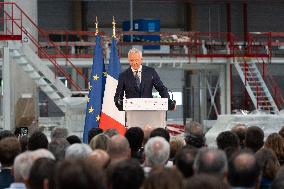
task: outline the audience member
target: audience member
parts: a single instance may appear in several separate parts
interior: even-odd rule
[[[219,178],[209,174],[197,174],[185,180],[183,189],[228,189],[230,188],[228,184],[225,183]]]
[[[275,154],[271,149],[267,148],[263,148],[259,150],[258,150],[255,155],[258,162],[261,168],[262,172],[262,176],[260,186],[261,189],[269,189],[273,180],[276,176],[278,169],[279,171],[280,166],[279,162]]]
[[[29,189],[55,189],[55,177],[54,179],[55,172],[55,168],[56,164],[55,160],[54,160],[47,158],[39,158],[41,159],[37,159],[33,164],[30,171],[28,182]]]
[[[67,135],[68,137],[68,132],[67,128],[59,127],[55,127],[51,132],[50,139],[51,137],[51,141],[58,138],[62,138],[66,139]]]
[[[112,165],[108,170],[107,177],[108,188],[115,189],[128,189],[126,188],[133,189],[138,189],[142,186],[144,179],[144,173],[142,168],[137,160],[131,159],[129,160],[123,160],[117,163]]]
[[[90,143],[93,137],[101,133],[103,133],[103,130],[101,128],[95,127],[97,128],[91,128],[88,133],[88,143]]]
[[[45,134],[41,132],[36,132],[34,133],[33,133],[30,137],[28,141],[28,150],[32,151],[35,150],[42,148],[47,149],[48,147],[48,140]]]
[[[76,159],[85,158],[89,156],[92,151],[92,149],[86,144],[81,143],[79,144],[80,143],[76,143],[68,147],[67,148],[65,154],[65,158],[68,159]]]
[[[117,161],[123,160],[125,159],[129,159],[131,156],[131,151],[128,140],[123,136],[119,135],[114,135],[110,140],[110,142],[107,151],[110,156],[112,162]]]
[[[284,137],[284,126],[282,126],[278,133],[283,139]]]
[[[27,151],[28,147],[28,142],[29,138],[28,135],[23,135],[25,136],[20,136],[19,140],[21,147],[22,152],[23,152]]]
[[[226,154],[222,150],[205,148],[201,148],[198,152],[195,159],[194,164],[194,170],[195,174],[202,174],[200,173],[210,174],[216,176],[217,176],[221,179],[225,179],[226,175],[227,175],[228,169]]]
[[[16,137],[6,137],[0,141],[0,161],[1,165],[0,180],[0,189],[7,188],[11,185],[10,184],[14,182],[14,178],[12,174],[12,167],[14,160],[17,155],[21,153],[21,149],[20,144],[18,141]]]
[[[195,148],[190,148],[184,147],[186,148],[181,149],[177,154],[175,158],[175,159],[174,163],[179,171],[183,174],[184,178],[186,178],[191,177],[194,173],[193,166],[195,158],[197,153],[197,149]]]
[[[240,147],[243,148],[245,147],[245,137],[247,129],[246,125],[244,124],[238,124],[236,125],[230,130],[238,136],[240,143]]]
[[[245,147],[253,151],[254,152],[258,151],[262,146],[263,148],[264,140],[264,133],[262,129],[256,126],[250,126],[252,127],[248,127],[245,137]]]
[[[166,129],[162,128],[157,128],[153,130],[150,134],[150,138],[156,137],[157,136],[162,137],[168,142],[170,141],[170,137],[169,133]]]
[[[142,189],[181,189],[182,187],[182,175],[175,169],[170,168],[156,167],[157,168],[153,168],[149,174],[149,175],[145,180]]]
[[[48,158],[54,160],[55,160],[55,158],[53,154],[49,151],[46,149],[37,149],[39,150],[32,151],[32,157],[35,162],[37,159],[44,158]]]
[[[172,136],[170,140],[170,160],[174,161],[174,159],[177,153],[178,152],[183,148],[185,144],[183,138],[182,138],[178,136]]]
[[[264,145],[267,148],[269,148],[273,150],[277,157],[280,164],[283,165],[284,163],[284,139],[277,133],[271,133],[267,138]]]
[[[90,142],[90,147],[93,149],[91,150],[100,149],[107,151],[110,141],[110,138],[106,135],[102,133],[100,134],[99,134],[92,138],[92,140]]]
[[[119,132],[115,129],[106,129],[108,130],[104,131],[104,134],[108,136],[110,138],[116,135],[119,135]]]
[[[163,166],[166,164],[169,158],[170,150],[170,146],[168,142],[162,137],[157,136],[149,139],[145,146],[145,161],[144,166],[146,167]]]
[[[66,138],[66,139],[71,145],[77,143],[82,143],[81,139],[77,136],[75,135],[71,135]]]
[[[104,169],[106,169],[108,166],[110,162],[110,158],[109,154],[105,151],[100,149],[97,149],[90,153],[90,154],[88,158],[92,160],[93,160],[94,164],[98,167]]]
[[[185,131],[184,135],[186,144],[186,146],[196,148],[200,148],[205,146],[205,137],[204,135],[202,126],[197,122],[191,121],[185,125]]]
[[[56,189],[101,189],[106,188],[102,170],[97,167],[96,166],[91,160],[85,159],[68,159],[66,160],[62,160],[57,167],[55,176],[56,184]],[[75,145],[77,144],[72,144]]]
[[[218,148],[219,149],[223,150],[227,148],[228,147],[234,147],[232,148],[238,149],[240,148],[240,144],[238,136],[234,133],[230,131],[225,131],[223,132],[222,132],[217,136],[216,140]]]
[[[143,145],[144,146],[150,137],[150,133],[153,131],[153,127],[147,124],[147,125],[144,126],[143,130],[144,134]]]
[[[143,150],[141,150],[143,144],[144,134],[143,130],[139,127],[131,127],[126,131],[125,136],[127,139],[129,143],[131,151],[131,157],[136,159],[140,161],[139,162],[143,163]]]
[[[274,179],[270,188],[271,189],[283,189],[284,187],[284,177],[279,177]]]
[[[11,183],[9,189],[24,189],[26,188],[26,184],[28,180],[31,167],[32,167],[33,161],[32,157],[32,153],[28,151],[27,151],[20,154],[15,158],[13,166],[13,173],[15,182]]]
[[[260,178],[261,170],[260,166],[257,161],[254,154],[250,152],[246,151],[242,151],[244,152],[240,152],[233,157],[229,162],[229,165],[228,180],[232,188],[241,188],[239,187],[248,188],[258,188]]]
[[[69,142],[65,139],[61,138],[58,138],[53,140],[49,143],[48,148],[48,150],[54,155],[57,161],[60,161],[64,159],[66,150],[68,146],[69,147],[70,146]]]

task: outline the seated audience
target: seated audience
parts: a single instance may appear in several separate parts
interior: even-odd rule
[[[11,131],[7,130],[4,130],[0,132],[0,141],[5,138],[10,137],[16,137],[16,135],[14,135]]]
[[[185,131],[184,135],[186,144],[187,147],[200,148],[206,146],[206,142],[205,135],[204,136],[202,125],[197,122],[191,121],[185,125]]]
[[[49,144],[48,146],[48,150],[55,156],[56,160],[56,161],[60,161],[64,159],[66,150],[68,146],[70,146],[69,142],[65,139],[61,138],[59,138],[52,140]]]
[[[253,151],[254,152],[258,151],[259,149],[263,147],[264,141],[264,133],[262,129],[256,126],[250,126],[252,127],[248,127],[245,137],[245,147]]]
[[[102,189],[107,188],[105,184],[102,170],[97,167],[91,160],[85,159],[67,159],[69,160],[64,160],[58,164],[55,173],[56,189]]]
[[[240,148],[240,144],[238,136],[234,133],[230,131],[225,131],[223,132],[222,132],[218,135],[216,139],[217,143],[218,149],[223,150],[227,148],[228,147],[234,147],[232,148],[238,149]]]
[[[242,151],[244,152],[240,152],[233,157],[232,158],[229,162],[229,165],[228,180],[232,188],[232,189],[237,188],[258,188],[260,179],[261,172],[261,168],[256,159],[254,154],[250,152],[246,151]]]
[[[121,160],[130,159],[131,155],[131,151],[129,143],[127,139],[123,136],[119,135],[114,135],[110,140],[110,142],[107,151],[110,156],[112,162],[121,161]]]
[[[144,159],[143,158],[143,149],[141,149],[143,144],[144,134],[143,130],[141,128],[137,127],[131,127],[126,131],[125,136],[127,139],[129,143],[131,151],[131,157],[136,159],[141,163],[143,163]]]
[[[280,164],[281,165],[283,165],[284,163],[284,139],[277,133],[271,133],[267,138],[264,145],[267,148],[269,148],[273,150],[277,157]]]
[[[30,137],[28,141],[28,150],[32,151],[35,150],[43,148],[46,149],[48,148],[48,140],[45,134],[41,132],[37,131],[38,132],[34,132]]]
[[[150,134],[150,138],[156,137],[157,136],[162,137],[168,142],[170,141],[170,137],[169,133],[166,129],[162,128],[157,128],[153,130]]]
[[[106,135],[102,133],[100,134],[99,134],[92,138],[92,140],[90,142],[90,146],[93,150],[97,149],[101,149],[107,151],[110,141],[110,138]]]
[[[172,138],[171,136],[170,143],[170,160],[173,161],[174,161],[176,154],[184,147],[185,143],[182,137],[177,136],[173,136]]]
[[[148,140],[150,136],[150,134],[153,130],[153,127],[147,124],[147,125],[144,126],[143,130],[144,134],[143,145],[144,147],[145,145]]]
[[[176,169],[160,167],[154,167],[149,174],[149,175],[145,180],[142,189],[182,189],[182,175]]]
[[[71,135],[66,138],[66,139],[70,144],[71,145],[77,143],[82,143],[81,139],[77,136],[75,135]]]
[[[10,185],[10,184],[14,182],[14,178],[12,172],[12,168],[14,161],[17,155],[21,153],[21,149],[20,144],[17,139],[16,137],[4,137],[0,142],[0,161],[1,165],[0,178],[0,189],[8,188]]]
[[[194,170],[195,174],[202,174],[200,173],[210,174],[216,176],[217,176],[221,179],[225,179],[228,171],[227,160],[226,154],[223,151],[216,149],[201,148],[198,152],[195,159],[194,164]]]
[[[116,135],[119,135],[119,132],[115,129],[107,129],[107,130],[103,132],[103,133],[109,137],[110,138]]]
[[[51,137],[51,141],[55,139],[62,138],[66,139],[67,135],[68,137],[68,132],[67,128],[57,127],[55,127],[51,132],[50,139]]]
[[[189,148],[185,147],[179,151],[175,157],[175,159],[174,163],[178,170],[183,174],[184,178],[186,178],[191,177],[194,173],[193,166],[196,155],[198,151],[196,148]]]
[[[107,177],[107,182],[108,188],[115,189],[127,189],[125,188],[134,189],[138,189],[142,186],[144,179],[144,173],[142,168],[137,160],[131,159],[129,160],[123,160],[115,164],[112,164],[112,166],[108,168]]]
[[[260,185],[260,189],[269,189],[271,185],[272,182],[276,176],[278,169],[279,171],[280,166],[279,162],[275,154],[271,149],[267,148],[263,148],[258,151],[257,151],[255,155],[258,162],[261,168],[262,172],[262,176]]]
[[[230,188],[229,185],[224,182],[219,178],[209,174],[197,174],[185,180],[184,184],[183,189],[228,189]]]
[[[28,135],[23,135],[25,136],[20,136],[19,140],[21,147],[22,152],[28,151],[27,150],[28,146],[28,142],[29,138]]]
[[[85,158],[89,156],[92,151],[92,149],[86,144],[81,143],[79,144],[80,143],[76,143],[68,147],[67,148],[65,154],[65,158],[68,159],[76,159]]]
[[[240,147],[243,149],[245,146],[244,141],[245,143],[245,137],[247,129],[246,125],[244,124],[238,124],[236,125],[230,130],[238,136],[240,143]]]
[[[89,154],[88,159],[92,160],[95,165],[100,168],[105,169],[107,168],[110,163],[110,158],[109,154],[105,151],[100,149],[97,149],[95,150]]]
[[[88,143],[90,143],[90,142],[94,136],[99,135],[97,134],[103,133],[103,130],[102,129],[97,127],[98,128],[91,128],[88,133]]]

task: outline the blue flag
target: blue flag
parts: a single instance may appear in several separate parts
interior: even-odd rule
[[[103,54],[101,46],[101,38],[98,34],[96,37],[96,45],[94,51],[94,55],[92,69],[91,74],[89,80],[89,90],[87,106],[86,112],[84,129],[83,136],[83,141],[84,143],[88,143],[88,133],[91,128],[94,128],[99,127],[103,97],[107,73],[105,72],[105,68],[104,63]]]

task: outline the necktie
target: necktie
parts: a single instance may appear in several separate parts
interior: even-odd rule
[[[137,87],[140,88],[140,79],[138,73],[138,71],[135,71],[135,76],[134,74],[135,82]]]

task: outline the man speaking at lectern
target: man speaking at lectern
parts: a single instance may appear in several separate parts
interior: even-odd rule
[[[146,66],[142,65],[142,53],[139,49],[132,48],[128,53],[128,59],[130,66],[129,68],[122,72],[119,76],[118,84],[116,90],[114,98],[115,103],[118,109],[121,111],[123,110],[123,103],[124,91],[126,98],[153,98],[152,92],[153,86],[158,91],[161,98],[169,98],[169,110],[173,110],[175,107],[175,101],[171,100],[167,89],[162,82],[159,77],[157,73],[153,68]]]

